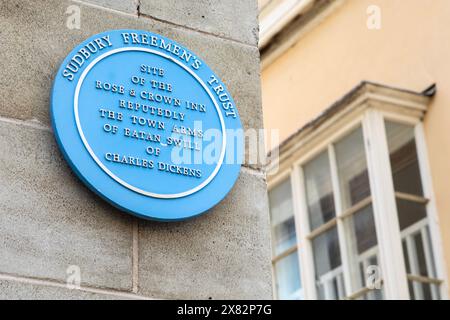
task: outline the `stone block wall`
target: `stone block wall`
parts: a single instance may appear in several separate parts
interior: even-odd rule
[[[234,188],[223,201],[203,216],[184,222],[164,223],[141,220],[119,211],[88,190],[74,175],[61,157],[51,130],[49,116],[50,91],[56,71],[65,56],[79,43],[91,35],[111,29],[135,28],[157,33],[175,40],[197,53],[223,80],[234,97],[245,129],[262,127],[262,117],[260,91],[259,56],[257,45],[257,0],[199,1],[175,0],[93,0],[77,1],[55,0],[1,0],[0,6],[0,299],[92,299],[121,298],[270,299],[272,295],[270,263],[270,236],[265,177],[259,166],[245,164]],[[71,289],[66,285],[72,265],[80,269],[81,285],[80,289]],[[69,28],[68,21],[74,9],[80,11],[80,28]]]

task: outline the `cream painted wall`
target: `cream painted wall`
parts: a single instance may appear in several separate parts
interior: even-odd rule
[[[367,80],[406,89],[421,91],[433,83],[437,84],[438,90],[424,121],[432,177],[444,246],[444,252],[447,263],[448,272],[450,276],[450,91],[450,0],[347,0],[342,6],[262,72],[262,83],[264,122],[266,129],[280,129],[280,138],[283,140],[321,112],[363,80]],[[366,8],[373,3],[381,8],[382,18],[382,30],[369,30],[366,26],[367,17]]]

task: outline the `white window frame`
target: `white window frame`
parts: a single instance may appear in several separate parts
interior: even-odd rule
[[[278,300],[279,298],[277,287],[277,279],[276,275],[275,268],[276,263],[286,257],[295,252],[299,253],[299,243],[298,238],[296,244],[289,248],[278,254],[275,254],[273,248],[275,247],[273,231],[273,226],[271,225],[271,236],[272,258],[272,265],[273,293],[273,297]],[[288,169],[281,174],[276,176],[268,185],[270,186],[269,189],[273,189],[283,183],[288,179],[291,179],[291,171],[292,170]],[[295,216],[295,208],[294,210],[294,220],[296,231],[297,233],[297,226],[298,220]],[[293,187],[292,180],[291,181],[291,188]],[[292,192],[292,198],[294,195],[292,190]],[[300,266],[300,260],[299,263]]]
[[[362,127],[371,190],[372,204],[378,243],[378,262],[382,271],[384,299],[409,299],[408,278],[404,261],[401,238],[396,206],[396,194],[394,189],[385,128],[385,120],[413,125],[424,197],[428,200],[426,204],[427,219],[434,256],[436,275],[441,280],[439,294],[442,299],[448,299],[448,283],[443,254],[438,217],[433,190],[422,121],[428,102],[426,98],[412,101],[408,99],[412,93],[401,92],[400,94],[382,88],[379,93],[367,90],[346,109],[351,109],[346,114],[336,116],[320,127],[315,129],[311,136],[302,137],[301,142],[297,143],[298,148],[280,160],[281,175],[276,174],[273,179],[269,179],[269,191],[275,182],[291,177],[292,194],[301,280],[305,299],[317,299],[314,262],[311,241],[307,236],[311,233],[306,203],[302,166],[327,148],[330,159],[338,232],[341,254],[342,268],[346,274],[345,283],[346,295],[351,297],[353,293],[349,275],[349,261],[345,246],[344,226],[341,218],[342,208],[340,193],[333,144],[359,126]]]

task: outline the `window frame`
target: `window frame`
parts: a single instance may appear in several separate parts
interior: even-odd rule
[[[423,122],[423,117],[418,118],[407,114],[401,114],[386,110],[379,111],[384,121],[390,121],[404,124],[414,126],[414,136],[416,145],[419,169],[423,192],[423,197],[418,196],[414,197],[399,192],[395,192],[395,198],[403,199],[423,204],[427,213],[427,217],[414,224],[412,227],[425,221],[427,222],[431,248],[433,250],[436,276],[436,278],[428,278],[407,274],[407,279],[411,280],[415,278],[420,281],[426,283],[439,283],[439,294],[442,299],[449,299],[448,284],[448,278],[445,261],[443,253],[443,247],[439,219],[433,187],[432,181],[431,170],[429,165],[428,154],[426,143],[425,132]],[[410,298],[408,293],[408,300]]]
[[[408,278],[403,257],[400,231],[397,214],[396,197],[424,203],[427,214],[427,222],[435,259],[436,276],[440,282],[439,293],[442,300],[448,298],[447,277],[443,254],[438,217],[432,185],[431,176],[428,160],[421,112],[404,110],[391,110],[385,105],[393,102],[389,101],[371,105],[365,100],[366,108],[360,108],[334,122],[333,131],[326,128],[317,134],[309,145],[303,144],[304,150],[299,156],[291,155],[281,174],[277,174],[268,184],[269,190],[281,181],[290,178],[291,184],[295,226],[297,235],[297,248],[299,260],[300,274],[305,299],[317,299],[315,280],[314,261],[302,166],[323,151],[328,150],[336,214],[334,225],[337,225],[342,262],[341,266],[347,276],[343,278],[347,297],[353,299],[368,292],[365,287],[353,293],[350,277],[350,262],[346,248],[344,220],[358,212],[354,207],[363,207],[372,204],[377,235],[378,261],[383,273],[384,299],[409,299]],[[371,191],[371,195],[343,212],[334,151],[334,144],[360,125],[362,130]],[[424,196],[412,198],[408,195],[394,191],[385,127],[385,121],[392,121],[414,126],[414,133],[421,179]]]
[[[271,268],[273,283],[273,296],[275,299],[279,299],[277,287],[277,280],[275,266],[277,262],[293,253],[297,252],[299,259],[300,272],[299,276],[301,280],[301,284],[303,285],[303,279],[301,273],[301,267],[300,250],[298,238],[298,220],[295,215],[295,208],[293,208],[294,216],[294,220],[297,240],[296,244],[278,254],[275,254],[273,249],[275,245],[274,242],[273,226],[272,223],[270,227],[271,239]],[[283,183],[288,179],[290,179],[291,187],[292,199],[293,201],[294,195],[291,169],[288,169],[283,172],[267,183],[268,185],[268,191],[275,188]]]

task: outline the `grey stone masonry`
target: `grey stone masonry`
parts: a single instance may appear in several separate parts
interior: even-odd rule
[[[60,156],[50,130],[18,124],[0,121],[0,210],[0,257],[0,271],[4,273],[63,281],[67,278],[66,269],[72,264],[80,267],[82,284],[109,288],[129,290],[132,288],[132,218],[123,214],[99,199],[74,177],[64,160]]]
[[[0,60],[2,64],[0,71],[0,299],[112,299],[119,298],[270,299],[272,295],[270,260],[270,233],[265,176],[259,164],[246,163],[234,188],[223,201],[204,215],[184,222],[168,223],[145,221],[124,213],[108,204],[88,189],[72,172],[60,154],[51,130],[49,116],[51,86],[60,63],[73,48],[91,35],[111,29],[143,29],[174,39],[198,54],[224,81],[234,98],[245,129],[262,129],[259,57],[257,45],[257,0],[208,1],[94,0],[1,0],[0,5]],[[74,266],[79,269],[81,277],[80,290],[70,290],[66,285]],[[67,23],[74,5],[80,12],[80,28],[69,28]]]
[[[166,1],[154,0],[140,0],[140,13],[149,16],[175,24],[220,36],[256,46],[258,38],[258,22],[257,18],[258,12],[257,1],[239,0],[229,0],[225,1],[211,0],[180,1],[174,0]]]
[[[179,223],[156,223],[144,221],[139,226],[139,293],[143,295],[187,299],[226,299],[232,297],[238,299],[262,299],[270,297],[270,263],[268,259],[267,236],[270,232],[266,219],[260,219],[267,214],[266,185],[264,180],[261,176],[248,173],[248,170],[243,170],[232,192],[209,213],[197,219]],[[161,287],[161,279],[164,279],[164,287]]]
[[[132,14],[137,14],[139,8],[138,8],[140,0],[77,0],[78,2],[96,5],[97,6],[107,8]]]
[[[244,129],[261,129],[263,124],[261,105],[259,53],[257,46],[245,45],[153,20],[149,18],[118,14],[109,10],[101,10],[98,6],[82,5],[78,2],[49,0],[43,1],[8,0],[0,2],[0,36],[2,40],[2,47],[8,50],[0,50],[0,60],[5,62],[0,73],[0,115],[23,120],[35,120],[46,125],[50,123],[49,116],[50,90],[54,76],[62,60],[76,45],[92,35],[110,29],[133,28],[147,30],[172,38],[197,53],[218,75],[230,91],[237,105]],[[81,28],[73,30],[66,28],[67,7],[75,4],[81,8]],[[252,163],[253,167],[260,168],[260,161]],[[185,1],[176,1],[177,4]],[[255,2],[247,0],[243,2]]]

